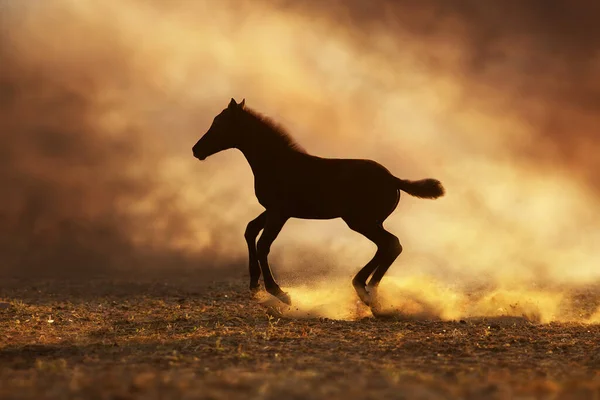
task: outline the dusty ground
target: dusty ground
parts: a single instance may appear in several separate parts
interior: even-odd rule
[[[64,398],[119,399],[194,398],[227,399],[275,398],[280,399],[364,399],[411,398],[427,399],[562,398],[600,399],[600,325],[570,324],[537,324],[518,319],[480,319],[446,322],[364,318],[357,321],[337,321],[320,318],[293,319],[276,317],[264,307],[249,299],[244,282],[200,287],[193,282],[153,283],[114,282],[95,280],[85,283],[2,282],[0,288],[0,347],[0,399],[55,399]]]

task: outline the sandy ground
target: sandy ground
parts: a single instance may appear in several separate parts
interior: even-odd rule
[[[114,399],[202,398],[211,399],[405,399],[531,399],[600,399],[600,325],[580,323],[540,323],[512,317],[476,318],[448,321],[394,318],[376,318],[364,311],[353,320],[337,320],[315,316],[282,315],[249,297],[244,281],[201,286],[189,281],[152,283],[125,281],[92,280],[84,283],[4,281],[0,288],[0,399],[61,399],[65,398]]]

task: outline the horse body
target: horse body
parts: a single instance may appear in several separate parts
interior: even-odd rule
[[[360,214],[371,213],[369,217],[382,221],[392,212],[398,202],[399,192],[395,179],[384,167],[372,161],[364,160],[330,159],[299,153],[273,166],[272,172],[255,174],[255,193],[260,204],[268,210],[277,210],[280,214],[290,218],[315,219],[325,219],[342,218]]]
[[[402,250],[399,240],[383,228],[383,222],[395,210],[400,198],[400,190],[421,198],[436,198],[445,194],[441,183],[434,179],[411,181],[400,179],[391,174],[385,167],[372,160],[323,158],[309,154],[293,141],[291,137],[271,121],[251,110],[245,109],[245,100],[238,104],[232,98],[229,106],[216,117],[208,131],[193,147],[193,155],[201,160],[220,151],[230,148],[237,148],[243,153],[251,168],[255,179],[255,193],[259,202],[266,210],[248,224],[245,234],[249,255],[250,288],[253,292],[259,289],[259,280],[262,273],[266,290],[287,304],[291,304],[290,298],[276,283],[268,262],[268,255],[272,244],[289,218],[314,219],[327,219],[342,218],[350,228],[360,233],[376,244],[378,249],[373,259],[358,272],[352,282],[359,297],[366,305],[374,305],[376,289],[384,274]],[[255,238],[263,231],[257,243]]]

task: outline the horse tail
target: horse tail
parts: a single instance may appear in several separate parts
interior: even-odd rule
[[[435,199],[444,195],[445,194],[445,190],[440,181],[435,179],[425,179],[414,181],[396,178],[398,188],[408,194],[419,198],[430,199]]]

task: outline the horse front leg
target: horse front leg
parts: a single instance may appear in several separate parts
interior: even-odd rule
[[[268,213],[267,211],[266,221],[263,232],[258,241],[257,248],[257,254],[262,273],[266,291],[287,305],[291,305],[291,297],[285,292],[283,292],[275,280],[268,262],[268,256],[272,244],[281,231],[288,218],[280,216],[276,213]]]
[[[250,284],[249,286],[252,296],[259,292],[260,288],[259,280],[261,275],[261,270],[258,259],[256,244],[256,238],[265,225],[267,215],[265,211],[256,218],[248,223],[244,235],[248,246],[249,262],[249,266]]]

